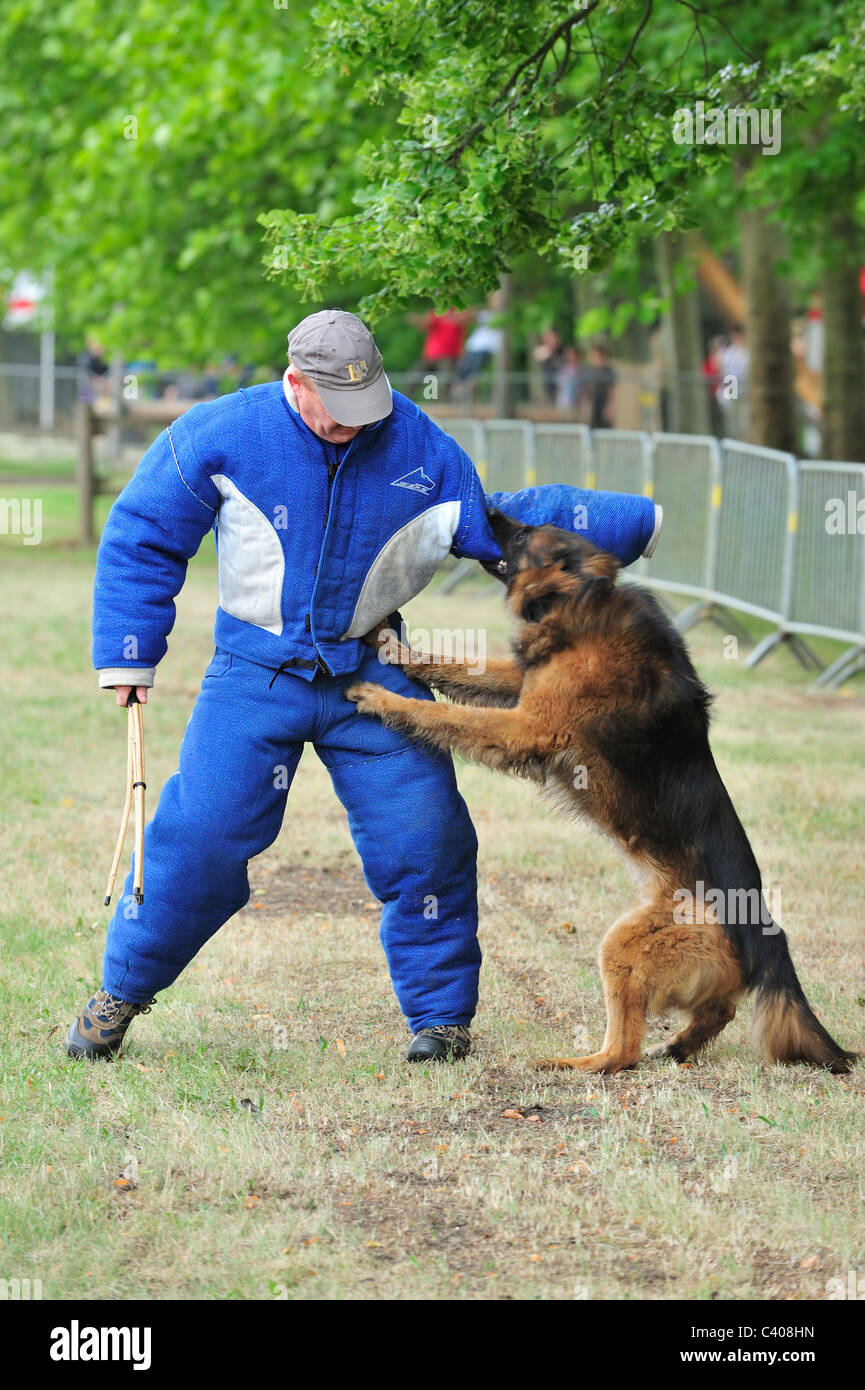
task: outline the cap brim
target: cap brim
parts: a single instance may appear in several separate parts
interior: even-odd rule
[[[316,389],[327,411],[338,424],[349,427],[371,424],[385,418],[393,411],[392,389],[386,375],[383,370],[378,379],[370,385],[346,390],[332,389],[316,383]]]

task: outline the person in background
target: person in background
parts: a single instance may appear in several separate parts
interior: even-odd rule
[[[555,329],[549,328],[542,333],[538,344],[533,351],[534,360],[539,364],[542,378],[544,399],[551,405],[555,403],[557,388],[557,373],[562,361],[562,345],[560,336]]]
[[[474,327],[466,340],[464,353],[457,366],[457,376],[460,382],[472,382],[489,363],[500,349],[502,338],[502,330],[492,325],[494,314],[491,309],[482,309],[477,312]]]
[[[439,385],[441,397],[446,395],[462,351],[465,327],[468,317],[466,313],[450,308],[444,314],[432,311],[424,316],[410,316],[410,321],[423,328],[425,335],[421,354],[420,369],[426,375],[430,374],[442,377]]]
[[[575,409],[579,401],[582,388],[582,354],[577,346],[569,346],[563,349],[560,362],[556,372],[556,390],[555,403],[558,410],[571,411]]]
[[[107,393],[108,387],[109,365],[105,358],[105,350],[102,344],[93,336],[87,338],[84,351],[79,355],[79,367],[85,379],[82,394],[85,399],[94,400]]]
[[[597,343],[589,349],[589,365],[585,373],[586,393],[590,402],[590,413],[589,424],[592,429],[612,428],[614,419],[614,402],[616,375],[607,350],[603,344]]]
[[[744,416],[749,358],[749,353],[743,326],[737,323],[732,330],[727,343],[719,352],[719,361],[721,380],[716,390],[716,396],[722,416],[724,432],[734,437],[744,433],[745,423]]]
[[[723,419],[717,392],[722,378],[721,363],[721,354],[727,345],[727,338],[723,335],[715,335],[709,341],[705,358],[702,367],[702,372],[706,380],[709,393],[710,415],[712,432],[719,438],[723,429]]]

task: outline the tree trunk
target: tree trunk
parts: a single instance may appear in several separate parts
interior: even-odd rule
[[[778,268],[785,248],[782,228],[771,219],[766,209],[756,207],[740,213],[743,277],[747,316],[749,361],[743,401],[746,420],[745,437],[759,445],[796,452],[797,446],[796,412],[788,288]]]
[[[504,316],[501,331],[500,347],[495,357],[493,369],[493,387],[492,394],[493,414],[495,418],[511,418],[515,413],[515,394],[513,378],[513,368],[512,331],[509,315],[513,304],[513,277],[511,273],[504,273],[501,278],[499,289],[496,293],[495,312]]]
[[[852,205],[839,207],[827,220],[826,231],[821,248],[823,267],[822,280],[825,346],[823,384],[822,457],[831,460],[864,462],[865,458],[865,347],[862,334],[862,306],[859,277],[862,260],[861,235]]]
[[[660,384],[667,393],[667,428],[672,432],[683,433],[710,434],[711,426],[708,390],[702,374],[703,347],[698,293],[696,287],[678,295],[675,290],[677,267],[684,261],[689,261],[695,276],[694,250],[689,236],[675,232],[661,232],[657,244],[658,275],[663,294],[671,302],[662,322],[663,355],[666,379]]]

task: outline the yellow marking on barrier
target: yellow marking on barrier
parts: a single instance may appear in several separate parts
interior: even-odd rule
[[[722,494],[722,488],[721,484],[716,484],[713,486],[711,500],[713,508],[719,508],[721,504]]]
[[[591,490],[595,489],[596,483],[596,477],[595,473],[591,471],[587,473],[586,480],[586,487]]]
[[[526,486],[534,486],[537,482],[537,473],[535,468],[531,467],[526,470]]]
[[[798,515],[796,511],[793,511],[789,513],[787,521],[787,529],[789,533],[794,534],[796,533],[798,526]]]
[[[487,477],[487,464],[485,460],[478,460],[476,463],[476,468],[479,476],[482,481],[485,482]]]
[[[648,498],[653,498],[653,483],[650,481],[644,485],[643,495]]]

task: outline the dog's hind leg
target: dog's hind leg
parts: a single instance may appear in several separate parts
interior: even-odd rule
[[[600,957],[607,1007],[607,1031],[601,1051],[583,1058],[550,1059],[540,1065],[570,1067],[593,1072],[616,1072],[639,1062],[647,1011],[663,1013],[674,1007],[691,1011],[691,1022],[662,1052],[683,1061],[719,1033],[735,1013],[735,1002],[742,984],[738,960],[716,921],[680,922],[674,917],[669,892],[661,890],[651,902],[625,915],[610,930],[601,945]]]
[[[606,1031],[601,1051],[582,1057],[561,1057],[542,1059],[535,1064],[543,1069],[570,1069],[611,1074],[633,1067],[639,1062],[649,1000],[652,993],[650,953],[644,947],[655,929],[653,907],[641,906],[625,915],[610,928],[601,945],[599,957],[603,980],[607,1015]]]
[[[646,1056],[652,1058],[670,1058],[682,1063],[698,1052],[714,1039],[733,1018],[736,1011],[736,995],[717,997],[695,1008],[687,1025],[672,1039],[648,1050]]]

